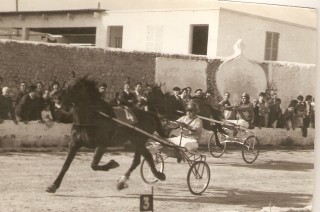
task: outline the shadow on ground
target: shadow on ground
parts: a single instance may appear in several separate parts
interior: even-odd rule
[[[273,160],[263,163],[249,164],[251,165],[245,164],[233,163],[229,164],[236,167],[244,167],[254,169],[269,169],[276,170],[295,171],[306,171],[314,169],[314,164],[312,163],[305,163],[286,161],[276,161]]]
[[[154,197],[156,201],[168,201],[185,202],[204,203],[228,205],[236,205],[249,207],[254,208],[260,208],[268,206],[287,207],[304,207],[309,204],[312,199],[312,195],[302,194],[297,194],[276,192],[256,191],[245,190],[231,189],[227,189],[214,187],[206,191],[203,195],[190,197],[176,196],[160,195]],[[211,190],[212,192],[208,191]]]

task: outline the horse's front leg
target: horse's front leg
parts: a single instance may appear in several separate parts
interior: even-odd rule
[[[119,180],[117,185],[117,189],[120,190],[121,190],[128,187],[127,182],[128,181],[131,174],[133,170],[135,170],[138,165],[140,164],[141,160],[141,155],[140,150],[136,144],[135,150],[134,157],[131,167],[128,170]]]
[[[68,155],[60,172],[58,176],[54,182],[53,184],[48,187],[47,187],[46,191],[50,193],[55,193],[56,191],[60,186],[63,178],[65,174],[68,170],[76,154],[80,147],[81,146],[75,143],[76,142],[71,142],[69,148],[69,150]]]
[[[106,147],[105,145],[100,145],[96,147],[92,163],[91,164],[91,168],[95,171],[109,171],[107,170],[119,167],[119,165],[116,161],[112,160],[111,160],[107,163],[103,165],[99,165],[99,163],[104,153],[105,153]]]

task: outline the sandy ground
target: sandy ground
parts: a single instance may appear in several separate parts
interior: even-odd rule
[[[165,161],[165,172],[168,180],[154,184],[154,211],[260,211],[264,207],[269,207],[271,211],[277,211],[281,208],[289,207],[300,208],[311,205],[313,188],[314,151],[305,149],[277,150],[265,150],[261,152],[256,162],[250,166],[242,160],[240,149],[227,151],[221,158],[214,158],[208,155],[207,159],[211,172],[211,180],[208,189],[200,196],[193,195],[189,192],[186,179],[189,166],[185,163],[178,164],[172,157]],[[151,186],[144,183],[140,175],[140,167],[132,173],[128,189],[121,191],[116,190],[116,182],[119,178],[130,166],[133,153],[127,152],[113,151],[104,155],[101,162],[106,162],[113,158],[121,164],[119,168],[106,172],[96,172],[91,170],[90,165],[93,153],[89,152],[79,152],[65,177],[59,190],[54,194],[45,193],[46,187],[52,183],[60,170],[66,156],[66,151],[54,151],[49,152],[0,152],[0,211],[103,211],[139,211],[140,194],[151,194]]]

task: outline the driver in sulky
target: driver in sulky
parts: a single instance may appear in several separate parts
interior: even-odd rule
[[[186,109],[186,114],[175,121],[171,121],[167,122],[167,126],[171,129],[175,129],[180,128],[182,132],[177,136],[171,137],[167,139],[176,145],[181,147],[185,147],[189,151],[197,151],[198,147],[198,141],[201,137],[202,129],[203,124],[201,119],[196,116],[199,111],[198,105],[195,102],[189,101],[186,106],[185,111]],[[163,146],[158,142],[150,142],[148,148],[151,153],[155,153],[159,151],[171,157],[177,158],[177,162],[179,163],[184,159],[179,149],[165,146]]]
[[[179,136],[169,138],[168,140],[175,144],[179,146],[185,147],[188,151],[195,150],[198,148],[198,140],[200,139],[202,131],[203,124],[201,119],[196,116],[199,111],[198,105],[194,102],[190,101],[185,108],[186,114],[178,119],[174,122],[171,122],[171,125],[177,125],[174,127],[181,127],[182,133],[182,138],[179,134]]]

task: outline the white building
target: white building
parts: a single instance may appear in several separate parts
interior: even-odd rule
[[[293,19],[273,17],[272,14],[258,14],[258,9],[255,13],[240,11],[235,8],[229,9],[220,6],[214,7],[210,4],[202,4],[195,7],[189,6],[185,8],[175,6],[168,9],[163,8],[157,9],[153,6],[145,9],[131,9],[124,7],[109,10],[99,9],[78,9],[72,10],[38,11],[0,12],[0,27],[1,33],[0,38],[5,38],[51,42],[58,42],[74,44],[93,45],[103,48],[112,47],[132,51],[132,50],[158,52],[173,54],[188,54],[205,55],[210,58],[230,56],[233,52],[233,44],[240,38],[246,45],[244,52],[249,58],[256,60],[275,60],[308,63],[316,63],[316,28],[313,24],[309,24]],[[310,17],[310,11],[305,11]],[[316,17],[314,12],[314,18],[315,22]]]

